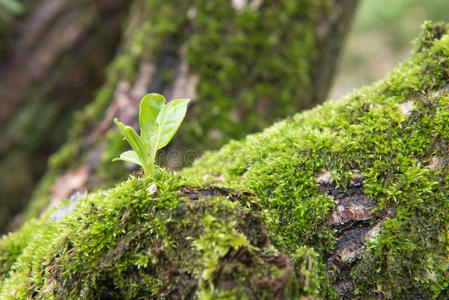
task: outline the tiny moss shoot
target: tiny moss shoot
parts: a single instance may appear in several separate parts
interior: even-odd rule
[[[127,151],[122,153],[119,158],[112,159],[113,161],[120,160],[131,162],[139,165],[143,168],[145,175],[152,175],[154,172],[154,168],[157,151],[167,145],[173,137],[183,120],[187,110],[187,106],[190,100],[186,99],[175,100],[165,104],[166,100],[162,95],[153,93],[144,96],[140,103],[139,112],[139,123],[141,136],[139,136],[132,127],[124,124],[115,118],[114,121],[122,134],[134,150]]]

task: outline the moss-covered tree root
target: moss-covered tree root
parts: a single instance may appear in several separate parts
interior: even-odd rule
[[[4,298],[104,298],[243,299],[353,298],[408,299],[415,298],[444,299],[449,297],[449,91],[449,39],[446,26],[426,24],[415,54],[379,83],[360,90],[337,102],[329,102],[280,122],[262,132],[228,144],[218,151],[206,154],[191,167],[177,173],[160,170],[152,177],[131,177],[114,188],[79,197],[77,204],[68,200],[39,218],[30,220],[19,230],[0,241],[0,290]]]
[[[230,139],[242,138],[248,133],[260,130],[273,122],[323,101],[329,89],[340,49],[358,0],[330,1],[303,0],[225,1],[192,0],[188,1],[170,0],[134,0],[121,50],[108,70],[108,80],[96,97],[78,116],[66,143],[61,150],[51,157],[47,174],[35,192],[25,218],[39,214],[50,202],[56,203],[73,192],[103,188],[126,178],[129,171],[120,163],[110,164],[111,159],[127,149],[112,121],[115,116],[127,124],[137,125],[137,104],[144,94],[152,92],[163,94],[167,99],[188,98],[192,100],[185,122],[165,153],[173,149],[170,159],[163,155],[157,160],[171,168],[177,168],[192,161],[189,153],[196,157],[204,150],[217,148]],[[69,180],[73,185],[61,184]]]

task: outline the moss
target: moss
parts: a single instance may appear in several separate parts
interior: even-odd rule
[[[45,172],[46,165],[45,158],[50,150],[65,140],[64,136],[71,119],[69,115],[65,115],[57,112],[57,106],[53,103],[48,103],[40,98],[36,97],[28,102],[19,112],[15,118],[0,130],[0,134],[2,141],[0,148],[0,232],[4,232],[6,228],[12,220],[14,216],[22,210],[26,205],[38,180],[39,175]],[[45,147],[41,144],[44,140],[47,142]],[[53,126],[56,121],[60,126]],[[66,117],[66,121],[61,120]]]
[[[425,37],[433,36],[433,40],[425,39],[426,47],[417,46],[421,51],[388,76],[383,82],[361,90],[338,102],[330,102],[277,124],[260,134],[249,136],[241,142],[232,142],[216,153],[208,153],[191,168],[183,171],[182,175],[201,177],[211,174],[210,179],[223,178],[222,185],[234,188],[244,188],[255,192],[264,210],[263,217],[274,245],[283,251],[292,253],[302,245],[311,246],[323,257],[332,247],[333,235],[326,223],[328,211],[333,206],[317,187],[313,180],[324,170],[330,171],[337,184],[344,187],[354,174],[361,174],[364,179],[364,193],[378,203],[377,211],[395,210],[395,215],[383,224],[382,233],[369,246],[370,257],[355,272],[358,293],[365,296],[398,297],[417,295],[438,295],[448,287],[447,274],[449,267],[447,241],[449,205],[445,196],[447,186],[444,181],[448,173],[448,165],[441,161],[439,170],[429,168],[432,158],[437,157],[444,162],[448,160],[447,117],[447,91],[443,89],[448,84],[449,72],[448,58],[449,40],[447,35],[435,35],[423,33]],[[414,98],[414,109],[410,116],[401,112],[399,104],[404,103]],[[434,32],[435,28],[426,24],[424,30]]]
[[[9,277],[9,272],[19,256],[22,254],[23,250],[27,245],[30,239],[30,236],[33,236],[36,228],[41,225],[42,221],[34,220],[29,222],[25,225],[18,231],[13,234],[9,234],[3,237],[0,243],[0,279],[2,282]]]
[[[248,8],[241,12],[234,9],[230,1],[218,1],[212,2],[203,0],[181,1],[153,1],[142,0],[134,2],[124,36],[124,42],[116,57],[107,70],[108,79],[95,98],[82,112],[78,113],[66,144],[50,158],[50,172],[57,174],[75,168],[87,160],[87,151],[104,141],[100,139],[87,146],[84,141],[85,135],[93,130],[100,121],[109,105],[114,99],[114,93],[119,82],[135,82],[141,62],[152,62],[157,70],[147,90],[161,92],[170,89],[181,55],[186,61],[190,70],[198,76],[195,100],[196,104],[191,106],[187,119],[172,146],[182,152],[190,148],[199,153],[209,148],[216,148],[232,138],[242,138],[245,134],[262,129],[275,120],[284,117],[324,99],[315,99],[314,92],[317,88],[312,81],[313,73],[313,61],[320,59],[316,49],[318,19],[329,13],[330,2],[326,0],[314,1],[304,0],[294,4],[290,0],[276,1],[266,1],[256,10]],[[100,177],[99,185],[93,185],[88,188],[99,188],[126,178],[123,166],[112,167],[105,158],[98,163],[94,177]],[[109,133],[103,147],[107,153],[102,156],[107,157],[117,147],[116,138],[110,137],[115,133]],[[246,123],[243,131],[241,123]],[[319,87],[320,91],[328,87]]]
[[[196,1],[197,10],[193,26],[196,33],[190,38],[188,50],[188,61],[193,71],[198,75],[197,96],[194,100],[198,103],[190,114],[188,121],[181,129],[178,141],[184,143],[184,147],[200,151],[217,148],[230,139],[242,138],[248,133],[262,129],[273,121],[313,105],[315,87],[311,81],[313,74],[313,61],[318,59],[316,50],[316,32],[317,16],[329,5],[328,1],[267,1],[257,10],[247,9],[241,12],[236,11],[228,1],[201,1]],[[242,123],[246,125],[242,131]]]
[[[153,177],[131,178],[110,190],[100,191],[86,198],[61,222],[52,221],[50,214],[26,224],[19,232],[0,241],[0,259],[6,264],[1,270],[3,296],[50,298],[54,297],[95,298],[182,297],[239,299],[245,297],[250,299],[311,297],[336,298],[335,282],[347,274],[353,287],[353,296],[364,298],[447,298],[449,289],[449,205],[447,199],[449,188],[449,148],[448,129],[449,107],[449,64],[449,35],[437,36],[383,81],[358,91],[338,102],[330,102],[282,121],[260,133],[230,143],[217,152],[209,152],[191,167],[182,171],[180,176],[161,170]],[[337,266],[329,266],[327,260],[339,241],[339,229],[329,224],[329,216],[335,203],[314,180],[325,171],[331,172],[333,185],[345,190],[356,175],[363,179],[363,195],[374,203],[380,230],[367,243],[359,260],[346,267],[348,272],[335,277],[328,274]],[[40,223],[38,233],[28,230]],[[147,188],[153,184],[157,185],[157,193]]]
[[[75,298],[79,297],[93,299],[100,297],[118,298],[161,297],[181,297],[197,295],[205,299],[218,295],[239,298],[243,295],[253,299],[270,298],[279,293],[277,281],[289,274],[288,266],[276,261],[280,254],[267,240],[259,217],[245,209],[243,200],[249,198],[235,194],[228,196],[224,190],[186,188],[183,181],[173,174],[161,171],[154,178],[130,179],[111,190],[100,192],[82,200],[74,211],[61,222],[56,222],[48,212],[42,219],[29,222],[18,232],[2,240],[0,244],[0,257],[5,262],[2,268],[2,297]],[[151,194],[147,189],[150,184],[157,184],[157,194]],[[39,231],[30,232],[30,228],[39,225]],[[289,284],[292,294],[295,289],[292,280]]]

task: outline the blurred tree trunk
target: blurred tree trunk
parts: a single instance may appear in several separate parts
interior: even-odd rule
[[[93,92],[104,79],[105,68],[110,61],[120,40],[122,23],[127,14],[128,0],[73,1],[55,0],[30,2],[27,10],[21,17],[1,27],[0,68],[0,169],[0,231],[5,227],[13,214],[19,212],[29,199],[33,187],[46,169],[48,156],[64,142],[74,111],[81,108],[93,98]]]
[[[109,162],[127,147],[111,122],[114,117],[137,128],[137,111],[140,98],[148,92],[159,92],[168,99],[189,98],[193,100],[186,120],[179,133],[165,151],[170,153],[162,163],[174,168],[189,163],[205,150],[217,148],[230,139],[241,139],[248,133],[260,130],[273,122],[300,110],[311,107],[324,100],[330,88],[339,52],[358,0],[330,1],[279,1],[259,0],[207,1],[201,0],[181,1],[177,0],[153,1],[134,0],[132,5],[119,52],[107,71],[107,80],[93,101],[75,119],[75,123],[63,148],[50,159],[50,167],[34,195],[27,211],[28,216],[36,215],[49,205],[55,204],[78,191],[91,190],[107,186],[126,177],[129,171],[123,164]],[[71,29],[61,27],[63,38],[56,43],[36,43],[42,48],[43,62],[39,61],[30,74],[8,76],[11,86],[22,86],[20,94],[13,91],[7,98],[15,100],[0,117],[6,119],[29,97],[31,84],[42,75],[55,48],[70,44],[67,48],[72,49],[73,44],[66,40],[76,39],[84,27]],[[61,72],[76,78],[64,78],[62,88],[75,90],[69,96],[58,100],[61,106],[73,105],[73,99],[81,98],[76,93],[87,93],[76,81],[87,77],[75,75],[71,67]],[[103,18],[94,18],[87,14],[81,23],[106,25]],[[35,57],[18,51],[20,65],[31,65],[25,60]],[[70,24],[79,24],[72,19],[80,5],[71,4],[73,13],[67,15]],[[83,55],[83,64],[92,65],[92,55]],[[102,4],[86,4],[81,6],[102,8]],[[123,4],[118,1],[110,1],[123,9]],[[49,136],[48,126],[40,132]],[[87,79],[84,83],[96,85],[95,81]],[[38,106],[35,110],[48,108]],[[20,70],[14,65],[11,70]]]

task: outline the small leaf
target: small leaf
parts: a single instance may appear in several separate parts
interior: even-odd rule
[[[127,151],[122,153],[119,158],[114,158],[113,161],[117,161],[121,160],[130,162],[142,166],[142,163],[139,158],[136,152],[131,150],[132,151]]]
[[[140,103],[139,120],[141,135],[140,137],[133,128],[120,122],[115,117],[114,121],[122,134],[134,150],[125,152],[118,158],[113,160],[122,160],[132,162],[141,165],[147,175],[153,174],[156,154],[159,149],[167,145],[177,131],[185,116],[189,100],[182,99],[173,101],[164,106],[165,98],[158,94],[149,94],[144,97]]]
[[[145,146],[141,139],[132,127],[125,125],[117,120],[115,117],[114,121],[118,127],[122,134],[134,150],[142,163],[143,162],[145,161],[147,154],[146,156]]]
[[[151,139],[153,135],[157,129],[157,118],[162,109],[165,102],[165,98],[161,95],[153,93],[144,96],[140,103],[139,117],[139,121],[141,136],[144,142],[149,146],[151,145]]]
[[[178,129],[184,118],[187,110],[187,106],[190,100],[188,99],[183,99],[179,100],[175,100],[170,102],[163,107],[157,119],[158,126],[157,131],[155,136],[156,140],[155,145],[155,151],[162,148],[166,146],[172,138]]]

